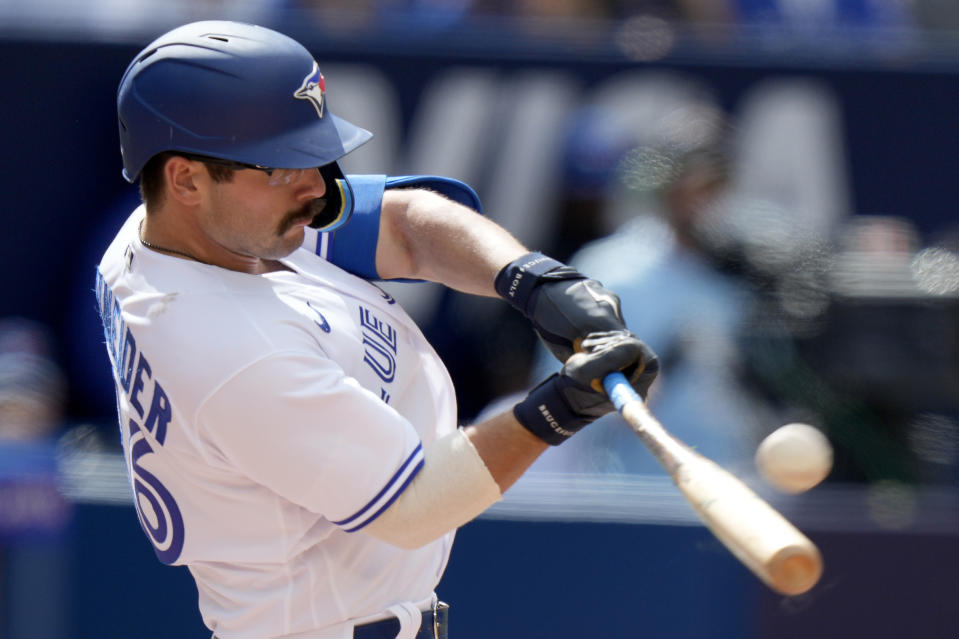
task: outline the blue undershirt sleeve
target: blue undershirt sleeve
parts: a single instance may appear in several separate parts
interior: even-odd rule
[[[473,189],[459,180],[436,176],[408,176],[388,177],[384,175],[348,175],[347,179],[353,192],[354,210],[348,222],[334,232],[322,234],[317,246],[317,253],[334,264],[353,274],[369,280],[380,279],[375,266],[375,259],[383,194],[387,188],[426,188],[477,211],[481,211],[481,202]]]
[[[382,199],[387,180],[385,175],[352,175],[347,177],[353,192],[354,206],[353,214],[345,225],[327,235],[325,256],[327,260],[349,272],[367,279],[378,279],[375,264],[375,257],[379,231],[379,223]]]

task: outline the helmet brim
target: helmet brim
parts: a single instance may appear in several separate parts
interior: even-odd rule
[[[370,132],[328,112],[327,116],[334,124],[333,129],[338,139],[333,139],[328,126],[321,125],[319,120],[310,126],[284,132],[265,142],[261,140],[248,144],[235,140],[221,140],[219,144],[209,139],[201,140],[181,140],[157,149],[154,154],[166,151],[192,153],[249,164],[279,168],[314,168],[334,162],[369,141],[374,135]],[[124,168],[122,173],[125,180],[133,184],[142,169],[142,165],[133,176]]]

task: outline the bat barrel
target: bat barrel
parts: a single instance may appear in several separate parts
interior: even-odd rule
[[[612,373],[605,378],[603,383],[609,397],[629,425],[672,477],[677,486],[710,530],[738,559],[771,588],[785,595],[796,595],[808,591],[818,582],[822,572],[822,558],[816,546],[777,511],[757,495],[740,480],[711,460],[694,451],[670,434],[647,409],[642,399],[632,388],[621,373]]]
[[[811,542],[808,544],[799,544],[783,548],[771,561],[768,567],[769,577],[768,584],[779,593],[787,595],[798,595],[809,591],[818,581],[821,576],[823,568],[823,563],[818,549]]]

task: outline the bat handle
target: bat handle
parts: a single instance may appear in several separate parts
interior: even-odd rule
[[[621,372],[618,371],[607,374],[603,381],[603,385],[608,396],[617,410],[621,411],[624,405],[632,401],[643,401],[641,396],[635,391]]]
[[[667,432],[649,411],[644,400],[629,383],[623,373],[616,371],[606,375],[602,382],[607,394],[617,411],[621,413],[630,427],[667,471],[672,475],[688,454],[686,446]]]

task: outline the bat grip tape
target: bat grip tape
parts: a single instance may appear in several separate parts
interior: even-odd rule
[[[623,406],[632,401],[642,401],[642,397],[634,390],[622,373],[617,371],[607,374],[603,380],[603,386],[609,398],[617,410],[622,410]]]

